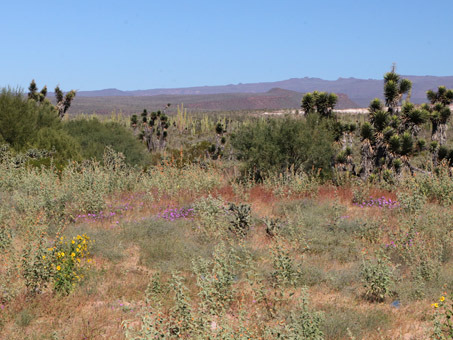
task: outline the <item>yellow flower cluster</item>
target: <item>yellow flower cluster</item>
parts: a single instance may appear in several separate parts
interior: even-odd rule
[[[436,303],[431,304],[431,307],[436,308],[440,307],[439,306],[439,303],[436,302]],[[445,297],[443,296],[442,295],[439,299],[440,302],[444,302],[445,301]]]
[[[48,248],[49,254],[53,260],[52,265],[55,270],[55,289],[67,292],[72,288],[67,288],[75,286],[75,282],[79,281],[83,278],[82,271],[83,273],[84,264],[83,260],[86,259],[86,263],[90,263],[92,259],[87,259],[90,253],[89,250],[93,241],[85,234],[81,235],[78,235],[67,241],[62,237],[59,238],[56,244],[53,248]]]

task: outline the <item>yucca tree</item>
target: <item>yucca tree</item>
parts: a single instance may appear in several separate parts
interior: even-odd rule
[[[341,146],[341,150],[344,151],[348,148],[352,148],[352,147],[354,143],[353,139],[357,126],[355,123],[349,123],[351,124],[345,123],[347,124],[339,124],[340,134],[339,132],[340,137],[339,139]]]
[[[338,170],[345,171],[355,174],[355,164],[353,163],[352,152],[353,136],[356,129],[356,124],[343,124],[338,120],[333,111],[338,101],[338,96],[333,93],[321,92],[315,91],[310,93],[306,93],[303,97],[301,103],[301,107],[306,115],[313,114],[317,116],[322,120],[328,124],[330,130],[333,131],[334,144],[340,145],[340,149],[337,155],[332,158],[331,167]],[[320,122],[316,117],[316,121]]]
[[[162,150],[165,149],[167,142],[168,130],[169,126],[168,117],[165,113],[165,110],[171,105],[168,103],[164,110],[164,111],[160,111],[152,112],[148,118],[148,113],[145,108],[141,114],[142,120],[142,131],[139,138],[143,140],[146,145],[149,152],[154,151],[158,149]],[[156,143],[154,140],[154,134],[156,137]],[[138,116],[134,115],[136,118],[138,121]],[[132,117],[131,119],[131,125],[132,123]]]
[[[159,140],[159,147],[161,150],[165,149],[167,142],[168,131],[169,125],[168,117],[164,112],[158,111],[159,121],[158,128],[156,133]]]
[[[429,90],[426,93],[430,104],[423,104],[422,109],[426,111],[431,122],[431,138],[432,142],[430,148],[432,155],[432,161],[434,166],[437,166],[439,161],[443,159],[443,152],[442,150],[447,141],[447,136],[448,122],[451,115],[451,111],[449,106],[453,101],[453,90],[448,89],[444,86],[439,86],[437,91]]]
[[[58,85],[55,89],[55,93],[56,99],[57,102],[55,106],[58,112],[59,117],[62,119],[69,108],[72,102],[76,95],[76,91],[72,90],[68,92],[67,92],[65,96],[63,92]]]
[[[404,131],[409,131],[414,138],[420,133],[421,127],[424,123],[428,121],[429,113],[426,109],[422,107],[420,108],[416,108],[415,105],[409,102],[407,102],[402,106],[401,115],[400,134]]]
[[[409,100],[410,98],[412,86],[412,82],[407,79],[401,79],[400,75],[395,73],[395,67],[393,67],[391,72],[386,73],[384,76],[384,90],[385,104],[388,108],[388,112],[391,114],[399,114],[398,107],[400,105],[404,95],[406,95],[406,100]]]
[[[323,118],[327,118],[332,117],[334,107],[337,103],[338,99],[337,95],[333,93],[321,92],[315,91],[311,93],[307,93],[303,96],[301,104],[301,108],[304,110],[305,114],[313,113],[317,113]]]
[[[137,133],[138,123],[138,115],[135,114],[131,116],[130,121],[131,126],[134,132],[135,135]]]
[[[58,85],[55,89],[56,104],[54,107],[57,113],[59,118],[62,119],[69,108],[72,102],[76,95],[76,91],[72,90],[64,94],[62,90],[61,90]],[[33,100],[39,103],[48,105],[52,105],[50,101],[46,98],[47,92],[47,88],[45,85],[38,93],[38,88],[36,83],[34,79],[33,79],[30,84],[29,88],[28,99]]]
[[[437,103],[440,103],[445,106],[451,104],[453,100],[453,91],[452,89],[448,89],[447,90],[445,86],[439,86],[437,92],[430,90],[427,91],[427,97],[431,104],[433,105]]]
[[[361,141],[361,177],[366,178],[374,172],[375,166],[375,159],[374,154],[375,154],[373,146],[375,141],[375,132],[373,126],[369,122],[365,122],[362,126],[360,131]]]
[[[40,103],[42,103],[46,100],[48,99],[46,97],[47,93],[47,88],[48,87],[44,86],[41,91],[38,92],[38,88],[34,79],[33,79],[30,84],[29,88],[28,99],[30,99]]]
[[[411,172],[418,169],[410,164],[410,157],[415,151],[421,149],[414,146],[418,144],[417,136],[421,129],[421,125],[427,121],[428,113],[424,108],[417,108],[410,102],[404,102],[401,108],[401,113],[398,109],[404,94],[407,94],[406,100],[410,96],[411,85],[410,81],[403,79],[393,71],[384,75],[384,87],[385,105],[377,98],[370,103],[369,110],[369,121],[362,126],[361,135],[361,148],[362,164],[361,175],[364,179],[377,170],[381,170],[393,168],[398,175],[403,165],[407,166]]]
[[[423,106],[429,113],[429,117],[431,121],[432,125],[432,129],[431,140],[437,142],[441,146],[445,144],[447,139],[447,134],[448,122],[451,115],[451,111],[449,106],[453,101],[453,89],[448,89],[444,86],[439,86],[437,92],[430,90],[427,91],[427,97],[431,104]]]
[[[146,146],[149,152],[153,151],[155,147],[154,146],[153,136],[154,132],[154,120],[156,119],[152,119],[152,115],[148,120],[148,113],[146,109],[144,109],[141,114],[142,121],[141,126],[142,124],[142,129],[139,138],[142,139]],[[138,115],[137,117],[137,122],[138,120]],[[154,111],[153,114],[155,114]]]

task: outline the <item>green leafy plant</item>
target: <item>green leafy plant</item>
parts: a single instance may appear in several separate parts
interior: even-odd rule
[[[239,259],[232,248],[227,249],[226,244],[220,243],[216,248],[214,252],[212,261],[200,259],[194,262],[194,271],[197,277],[197,284],[200,289],[198,294],[201,299],[201,309],[206,313],[213,315],[221,315],[225,313],[233,299],[235,292],[233,285],[237,278],[236,269]]]
[[[309,172],[320,169],[320,175],[325,176],[330,175],[330,165],[333,152],[333,136],[329,125],[324,121],[319,122],[319,116],[312,114],[303,119],[288,118],[278,119],[259,120],[254,124],[242,125],[231,137],[232,146],[237,150],[239,160],[245,161],[246,165],[245,173],[250,174],[257,180],[261,180],[266,177],[268,173],[274,172],[279,173],[291,168],[295,173],[302,171]]]
[[[47,286],[53,275],[53,270],[51,266],[51,260],[49,255],[49,251],[45,249],[45,240],[44,235],[41,235],[35,243],[32,242],[24,249],[22,257],[22,274],[25,280],[25,285],[29,294],[34,295],[41,293]]]
[[[433,332],[430,339],[437,340],[445,340],[453,338],[453,295],[447,296],[446,294],[439,298],[439,301],[434,303],[431,305],[435,310],[434,323]]]
[[[287,249],[285,249],[283,244],[282,239],[277,238],[274,243],[271,249],[271,253],[273,265],[274,270],[272,274],[272,278],[274,279],[274,286],[282,288],[289,285],[295,285],[301,276],[301,272],[299,270],[296,266],[292,257]]]
[[[390,293],[393,282],[392,268],[388,258],[382,251],[379,251],[376,256],[376,260],[364,260],[362,266],[361,275],[365,292],[365,296],[368,300],[373,301],[382,302]]]

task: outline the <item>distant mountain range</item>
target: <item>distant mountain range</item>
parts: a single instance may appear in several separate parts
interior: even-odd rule
[[[90,113],[94,111],[98,113],[108,113],[114,110],[129,113],[140,111],[144,108],[156,107],[156,109],[168,103],[177,104],[184,103],[186,107],[203,111],[234,110],[245,110],[299,108],[302,94],[316,90],[332,92],[340,95],[337,109],[362,107],[366,107],[373,98],[383,98],[383,80],[370,79],[340,78],[334,81],[305,77],[273,82],[254,83],[218,86],[207,86],[182,88],[123,91],[116,89],[108,89],[93,91],[79,91],[71,109],[71,113]],[[411,101],[418,104],[426,101],[426,91],[443,85],[453,89],[453,76],[401,76],[413,82]]]
[[[164,95],[142,95],[100,96],[86,97],[77,95],[72,104],[70,110],[70,114],[89,113],[108,114],[114,111],[118,112],[120,111],[126,114],[140,113],[145,108],[149,111],[154,111],[163,109],[167,103],[172,104],[171,111],[176,110],[176,106],[184,103],[184,107],[192,111],[202,112],[211,111],[239,111],[268,110],[272,111],[284,109],[295,109],[300,108],[301,101],[303,94],[299,92],[277,88],[273,88],[266,92],[262,93],[225,93],[209,94],[187,95],[170,94]],[[336,108],[341,109],[358,107],[356,103],[352,102],[345,94],[338,94],[338,101]]]

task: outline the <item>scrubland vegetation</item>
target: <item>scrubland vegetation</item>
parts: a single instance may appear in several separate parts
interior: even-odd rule
[[[0,197],[0,339],[451,339],[453,335],[453,189],[452,168],[453,158],[449,105],[453,100],[453,93],[443,87],[428,93],[429,104],[417,107],[402,99],[410,90],[410,83],[391,72],[385,75],[385,103],[373,100],[367,117],[335,117],[335,95],[318,92],[306,94],[302,100],[303,116],[271,118],[192,116],[179,106],[177,115],[167,115],[165,110],[139,113],[125,120],[107,121],[91,117],[64,119],[64,108],[46,102],[44,93],[32,88],[27,99],[20,92],[5,89],[0,96]]]

